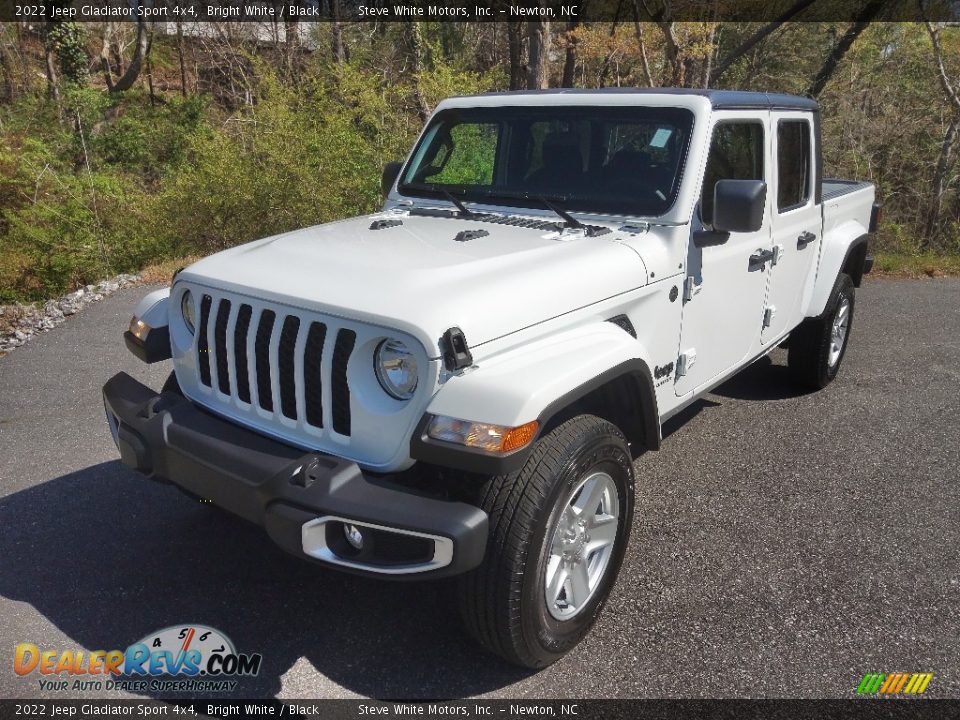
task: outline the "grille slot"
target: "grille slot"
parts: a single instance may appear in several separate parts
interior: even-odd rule
[[[318,322],[312,322],[309,329],[304,350],[304,363],[305,409],[307,422],[316,427],[323,428],[322,411],[322,378],[321,361],[326,332],[326,325]]]
[[[291,315],[287,315],[282,326],[279,344],[278,355],[280,390],[281,410],[284,415],[292,419],[297,419],[294,352],[299,330],[300,321],[298,317]]]
[[[256,372],[259,405],[265,410],[273,412],[273,398],[271,384],[269,353],[270,340],[276,316],[272,310],[266,309],[261,314],[255,342]]]
[[[356,333],[348,329],[341,329],[337,334],[333,355],[332,364],[332,424],[335,431],[343,435],[350,435],[351,424],[350,398],[347,377],[347,365],[356,340]]]
[[[249,380],[249,371],[247,353],[247,340],[252,311],[251,305],[242,304],[239,309],[234,334],[234,345],[237,392],[239,399],[246,403],[251,403]]]
[[[223,299],[219,302],[214,329],[216,354],[215,356],[219,390],[225,394],[230,394],[230,382],[228,360],[226,344],[226,331],[230,312],[231,304],[229,300]]]
[[[205,385],[211,387],[210,359],[209,357],[208,334],[208,323],[212,300],[211,296],[204,294],[201,299],[200,310],[200,323],[197,329],[197,344],[198,362],[201,382]]]

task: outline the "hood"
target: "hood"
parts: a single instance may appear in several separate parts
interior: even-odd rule
[[[563,233],[457,218],[381,214],[354,218],[299,230],[232,248],[204,259],[182,271],[183,278],[253,297],[405,331],[420,339],[433,357],[438,356],[438,340],[449,327],[461,327],[471,347],[647,284],[647,271],[636,251],[617,241],[615,232],[593,237],[569,231]],[[374,230],[370,224],[381,218],[400,220],[402,224]],[[456,239],[460,232],[481,230],[489,234],[471,239]]]

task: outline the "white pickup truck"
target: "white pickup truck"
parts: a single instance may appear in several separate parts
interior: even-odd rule
[[[707,90],[620,90],[499,93],[448,99],[438,106],[405,162],[386,165],[383,180],[386,201],[381,212],[282,234],[220,252],[177,272],[170,287],[143,299],[124,339],[146,363],[172,359],[173,373],[160,394],[121,372],[103,387],[108,421],[124,464],[261,525],[278,545],[297,556],[345,571],[412,580],[456,576],[460,610],[470,632],[486,647],[518,665],[542,667],[560,658],[585,636],[610,593],[629,542],[637,455],[660,448],[662,422],[775,347],[788,343],[789,368],[800,383],[820,389],[836,377],[853,320],[855,290],[869,266],[866,243],[878,220],[872,184],[822,179],[818,104],[787,95]]]

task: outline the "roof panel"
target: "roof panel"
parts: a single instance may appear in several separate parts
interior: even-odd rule
[[[666,95],[698,96],[707,98],[715,109],[761,108],[766,109],[787,109],[817,111],[819,107],[817,102],[810,98],[787,94],[743,91],[682,88],[652,88],[616,87],[614,88],[586,89],[561,88],[542,90],[523,90],[485,93],[481,97],[502,96],[558,95],[567,94],[575,95],[610,94]]]

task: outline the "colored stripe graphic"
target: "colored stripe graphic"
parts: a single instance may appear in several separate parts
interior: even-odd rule
[[[862,680],[856,691],[859,694],[875,694],[879,689],[881,684],[885,678],[885,674],[875,673],[869,673],[864,675]]]
[[[856,689],[856,694],[887,694],[892,695],[901,693],[914,695],[923,694],[933,677],[932,673],[866,673]]]

